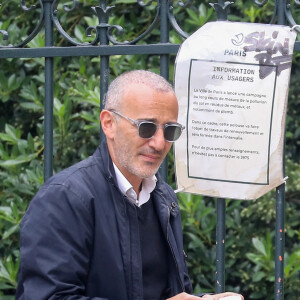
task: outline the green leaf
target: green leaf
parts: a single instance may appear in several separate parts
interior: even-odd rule
[[[121,3],[125,4],[129,4],[136,3],[136,0],[116,0],[117,5],[118,4],[123,4]]]
[[[5,132],[17,142],[20,136],[20,134],[17,129],[16,129],[12,126],[8,124],[6,124],[5,127]]]
[[[12,212],[11,207],[7,207],[1,206],[0,209],[0,219],[6,220],[7,221],[11,223],[15,223],[15,220],[12,214]]]
[[[260,256],[256,255],[258,254],[250,253],[246,253],[246,257],[250,260],[256,264],[258,264],[259,266],[260,262]]]
[[[43,105],[35,103],[29,102],[22,102],[24,103],[20,103],[20,106],[26,109],[39,112],[43,112],[44,107],[43,106]]]
[[[8,282],[10,282],[10,277],[8,272],[3,263],[2,258],[0,261],[0,280],[2,279],[3,281],[3,279]]]
[[[88,26],[94,27],[98,25],[99,23],[99,21],[97,17],[95,16],[91,17],[84,17],[84,20],[87,22]]]
[[[261,279],[265,277],[265,273],[261,271],[257,272],[254,272],[253,277],[253,281],[255,282],[259,282]]]
[[[16,81],[16,76],[17,75],[13,74],[9,77],[8,82],[8,88],[11,89],[12,89],[12,88],[14,85]]]
[[[6,239],[7,238],[18,230],[19,230],[19,224],[15,224],[17,225],[14,225],[4,232],[3,236],[1,237],[4,239]]]
[[[36,85],[32,80],[28,86],[28,84],[23,86],[21,91],[20,96],[27,100],[31,100],[33,102],[37,104],[39,102],[38,99],[37,89]]]
[[[18,148],[21,154],[26,155],[26,151],[28,148],[28,144],[27,140],[20,139],[19,141],[18,139]]]
[[[252,242],[254,246],[259,252],[265,256],[267,256],[266,250],[264,244],[257,238],[252,238]]]
[[[196,12],[191,9],[188,8],[187,11],[191,19],[192,20],[187,21],[190,22],[192,24],[197,24],[199,21],[198,14],[197,16]]]
[[[75,33],[76,38],[80,41],[83,41],[84,37],[83,29],[78,26],[76,26],[74,31]]]
[[[30,152],[34,152],[35,148],[34,150],[34,141],[30,132],[29,132],[27,137],[28,149]]]
[[[28,155],[21,155],[18,157],[17,158],[4,161],[0,160],[0,166],[5,167],[10,167],[25,163],[29,162],[37,157],[38,154],[36,153]]]
[[[14,138],[7,134],[1,133],[0,134],[0,138],[2,141],[9,142],[12,144],[16,144],[16,140]]]

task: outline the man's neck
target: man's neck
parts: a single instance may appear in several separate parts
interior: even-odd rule
[[[114,163],[113,163],[115,171],[117,183],[118,183],[119,188],[123,194],[127,196],[130,200],[134,201],[137,206],[140,206],[144,204],[149,201],[150,197],[150,195],[155,188],[157,180],[157,179],[154,174],[151,178],[147,178],[143,179],[141,184],[138,190],[138,193],[134,190],[132,185],[119,169]]]
[[[128,181],[132,184],[133,188],[133,189],[136,193],[138,198],[139,198],[139,194],[142,188],[142,180],[143,179],[139,180],[140,181],[136,183],[136,184],[132,182],[129,180]]]
[[[132,186],[132,187],[135,192],[138,198],[139,196],[139,194],[142,188],[142,183],[143,179],[140,178],[135,175],[130,173],[125,169],[119,166],[114,162],[117,167],[119,170]]]

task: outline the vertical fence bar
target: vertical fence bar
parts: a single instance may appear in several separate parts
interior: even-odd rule
[[[285,183],[276,188],[276,207],[275,244],[275,273],[274,296],[274,300],[284,300],[284,260],[285,234],[284,230],[285,208]],[[278,24],[282,25],[286,24],[286,20],[285,13],[287,4],[285,0],[276,1],[277,11],[277,20]],[[285,168],[285,151],[283,151],[283,168]]]
[[[163,43],[168,43],[169,41],[169,25],[168,16],[169,4],[169,0],[160,0],[161,9],[160,34],[161,32],[160,38],[160,42]],[[160,57],[160,72],[161,76],[168,80],[169,78],[169,55],[167,54],[162,54]]]
[[[105,95],[108,89],[109,81],[109,56],[101,56],[100,59],[100,109],[102,110],[104,107],[104,101]],[[101,127],[100,128],[100,141],[103,141],[105,137],[103,131]]]
[[[226,211],[225,207],[226,207],[225,199],[221,198],[217,198],[217,213],[216,236],[216,282],[215,280],[216,293],[221,293],[225,291],[225,232],[226,224],[225,220],[226,216]],[[211,4],[215,11],[217,15],[217,20],[222,21],[227,20],[227,6],[231,4],[229,1],[224,2],[224,0],[218,0],[218,3]]]
[[[275,247],[275,285],[274,289],[275,300],[284,300],[284,250],[285,238],[284,227],[285,205],[285,184],[281,184],[276,190],[276,224]]]
[[[100,109],[101,111],[104,107],[104,102],[105,96],[107,92],[109,83],[109,56],[105,55],[101,55],[103,56],[100,56]],[[108,22],[108,15],[107,13],[102,15],[103,20],[100,20],[100,45],[108,45],[109,41],[107,36]],[[100,2],[100,6],[103,12],[107,12],[106,0],[101,0]],[[100,128],[100,141],[104,140],[105,136],[101,127]]]
[[[168,18],[169,0],[160,0],[160,14],[161,18],[160,25],[160,41],[161,43],[165,43],[169,42],[169,23]],[[169,80],[169,55],[167,54],[162,54],[160,57],[160,74],[167,80]],[[160,174],[165,181],[167,181],[168,173],[168,161],[166,156],[159,170]]]
[[[221,198],[217,198],[217,214],[216,237],[216,284],[215,282],[216,289],[216,293],[221,293],[225,291],[225,222],[225,199]]]
[[[44,155],[44,181],[51,177],[53,173],[53,91],[54,87],[53,80],[54,73],[53,58],[51,57],[45,57],[45,102],[44,104],[45,108],[44,131],[44,148],[45,146]],[[54,0],[43,0],[44,4],[45,31],[45,47],[53,46],[53,25],[51,17],[51,2]]]

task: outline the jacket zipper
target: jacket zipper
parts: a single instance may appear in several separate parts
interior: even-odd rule
[[[175,262],[176,267],[177,271],[177,274],[179,281],[180,284],[183,292],[185,291],[185,289],[180,277],[178,264],[175,256],[174,251],[171,244],[169,240],[168,231],[168,229],[170,221],[170,210],[168,206],[167,207],[168,211],[168,215],[167,230],[167,241],[169,246],[171,250],[172,255]]]

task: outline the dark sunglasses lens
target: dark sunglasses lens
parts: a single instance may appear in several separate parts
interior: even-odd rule
[[[164,136],[166,140],[172,142],[177,140],[180,136],[182,132],[182,131],[181,127],[175,124],[174,125],[170,124],[171,125],[167,125],[164,130]]]
[[[148,122],[144,122],[139,125],[139,136],[142,138],[148,139],[154,136],[155,133],[157,129],[157,127],[154,123]]]

